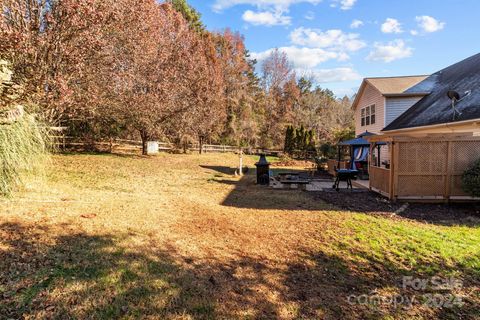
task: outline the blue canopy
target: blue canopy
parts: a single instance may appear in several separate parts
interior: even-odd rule
[[[351,139],[353,140],[344,141],[339,143],[340,146],[369,146],[370,144],[368,141],[362,138]]]
[[[339,143],[339,146],[370,146],[370,142],[365,139],[364,138],[364,137],[377,135],[375,134],[367,131],[357,136],[357,138],[351,140],[345,141]],[[383,145],[386,143],[381,142],[379,143],[375,143],[378,145]]]
[[[359,146],[353,148],[353,155],[352,157],[354,161],[367,161],[369,153],[369,147],[367,146]]]

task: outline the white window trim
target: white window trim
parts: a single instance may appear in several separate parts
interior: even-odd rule
[[[378,121],[376,115],[378,114],[376,113],[377,109],[376,104],[372,104],[360,109],[360,123],[361,127],[366,127],[377,124]],[[372,116],[375,116],[375,121],[373,124],[372,121]],[[372,111],[372,106],[375,110],[376,111],[372,114],[371,109]],[[367,122],[366,120],[368,116],[369,120],[369,124],[367,126]],[[367,116],[367,109],[369,109],[369,115]],[[362,126],[362,120],[365,119],[364,123]],[[361,115],[363,114],[364,116]]]

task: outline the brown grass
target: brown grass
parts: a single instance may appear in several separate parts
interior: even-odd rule
[[[242,180],[232,175],[237,156],[220,154],[194,155],[161,155],[155,158],[123,155],[55,155],[52,171],[45,181],[33,181],[13,198],[0,203],[0,318],[152,318],[161,319],[226,318],[310,319],[403,318],[474,317],[479,301],[478,291],[480,259],[480,229],[470,226],[439,226],[338,211],[304,192],[271,190],[254,184],[253,168]],[[465,286],[459,293],[465,297],[466,305],[461,308],[428,308],[419,304],[409,309],[348,304],[347,297],[377,291],[383,294],[402,293],[401,275],[423,276],[440,275],[461,277]],[[246,158],[247,164],[252,168],[255,158]]]

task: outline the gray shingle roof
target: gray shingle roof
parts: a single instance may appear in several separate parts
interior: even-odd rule
[[[387,131],[455,122],[477,119],[480,119],[480,54],[475,55],[435,73],[424,80],[406,91],[414,90],[412,92],[423,91],[431,91],[431,93],[423,98],[413,106],[386,127],[383,131]],[[454,118],[454,111],[452,107],[452,101],[448,98],[447,93],[450,89],[456,91],[460,94],[461,100],[456,103],[456,112]]]
[[[369,83],[375,87],[379,91],[383,94],[399,94],[403,93],[408,92],[408,89],[413,87],[419,83],[427,78],[427,76],[401,76],[399,77],[393,77],[371,78],[366,78],[365,81]]]
[[[426,88],[419,87],[418,90],[413,89],[420,83],[425,80],[429,76],[423,75],[417,76],[406,76],[388,77],[366,78],[363,80],[361,85],[352,104],[352,109],[356,108],[360,100],[367,85],[369,85],[375,88],[384,96],[423,96],[427,94],[430,90],[424,91],[419,91]]]

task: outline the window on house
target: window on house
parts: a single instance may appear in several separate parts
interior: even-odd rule
[[[376,123],[376,109],[375,105],[372,105],[361,109],[361,126],[365,126],[372,125]]]
[[[365,120],[366,126],[370,125],[370,106],[366,107],[366,122]]]
[[[374,109],[376,109],[375,105],[371,105],[370,108],[370,122],[372,125],[375,124],[376,120],[375,112],[376,110]]]

